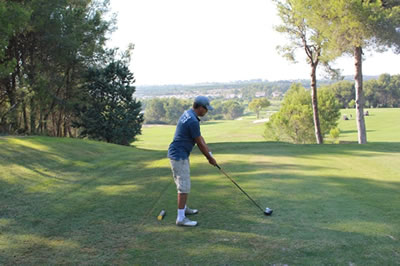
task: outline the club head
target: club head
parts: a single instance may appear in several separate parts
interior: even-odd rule
[[[272,214],[273,210],[269,208],[266,208],[264,212],[265,215],[270,216]]]

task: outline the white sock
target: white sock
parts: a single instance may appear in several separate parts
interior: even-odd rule
[[[178,222],[181,222],[185,217],[185,209],[178,209],[178,214],[177,218]]]

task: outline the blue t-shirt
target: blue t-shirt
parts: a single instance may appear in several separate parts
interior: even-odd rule
[[[184,112],[180,118],[177,125],[173,141],[170,145],[168,151],[168,158],[175,160],[183,160],[188,158],[195,144],[195,138],[201,136],[200,129],[199,119],[193,109],[191,109]]]

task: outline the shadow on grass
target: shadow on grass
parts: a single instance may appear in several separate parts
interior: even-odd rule
[[[395,247],[397,243],[395,239],[399,236],[400,212],[396,207],[400,201],[398,194],[400,183],[369,180],[361,177],[345,178],[338,176],[314,176],[280,173],[272,175],[262,166],[255,166],[256,174],[249,174],[240,179],[240,172],[233,172],[232,176],[263,208],[268,206],[275,210],[271,217],[267,217],[256,207],[227,179],[221,174],[217,173],[214,179],[202,179],[201,176],[209,175],[212,170],[201,164],[193,167],[193,182],[192,203],[200,209],[200,214],[194,218],[200,221],[200,227],[195,229],[187,228],[174,228],[173,223],[174,217],[167,219],[164,223],[150,222],[141,229],[135,246],[127,250],[130,254],[129,259],[138,263],[190,264],[196,264],[208,262],[218,264],[299,264],[303,265],[340,264],[354,263],[363,265],[373,263],[394,264],[400,257]],[[235,163],[226,165],[228,169],[239,169],[248,168],[246,164],[239,165]],[[322,168],[305,167],[305,172],[318,171]],[[281,170],[289,169],[294,170],[291,165],[278,166]],[[173,208],[167,210],[174,212]]]
[[[140,151],[134,148],[91,142],[82,146],[81,141],[64,139],[52,144],[49,140],[34,139],[30,141],[36,145],[43,144],[46,149],[33,148],[21,144],[3,143],[0,155],[0,169],[4,169],[0,175],[0,258],[0,264],[57,264],[67,261],[71,263],[91,262],[95,264],[103,263],[112,259],[119,250],[132,240],[137,226],[160,199],[160,193],[171,185],[170,170],[166,163],[151,165],[165,158],[165,152],[151,151]]]
[[[334,154],[347,155],[370,156],[370,154],[363,154],[359,152],[389,153],[400,153],[400,142],[377,142],[360,145],[361,144],[334,144],[336,145],[328,144],[321,145],[315,144],[294,144],[278,142],[225,142],[223,143],[213,143],[209,144],[214,153],[223,154],[241,154],[279,156],[303,156],[323,154],[329,155]]]
[[[400,259],[392,239],[383,235],[387,234],[397,239],[400,235],[400,212],[393,207],[399,204],[400,184],[395,182],[375,181],[359,177],[347,178],[323,175],[316,177],[311,173],[326,171],[331,172],[336,168],[329,166],[300,165],[288,163],[229,161],[223,165],[237,182],[263,207],[270,207],[276,209],[272,217],[266,217],[227,179],[218,170],[203,163],[193,163],[192,168],[193,186],[190,203],[200,209],[198,228],[179,228],[174,225],[175,216],[176,194],[165,151],[150,151],[91,142],[77,145],[74,140],[63,140],[53,143],[45,139],[32,142],[45,145],[46,151],[15,144],[2,146],[0,165],[10,176],[0,175],[0,264],[201,264],[344,264],[353,263],[363,265],[370,263],[393,264]],[[345,154],[364,156],[360,151],[399,153],[399,144],[337,145],[303,145],[300,150],[297,145],[261,142],[257,143],[220,143],[211,145],[216,152],[222,154],[253,154],[267,156],[302,156],[320,154]],[[154,218],[163,207],[168,211],[164,221],[159,222]],[[272,175],[270,169],[278,169]]]

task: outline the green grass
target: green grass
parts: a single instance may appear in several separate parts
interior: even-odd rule
[[[393,126],[378,121],[399,118],[399,109],[373,109],[367,123],[370,143],[366,145],[350,144],[326,145],[298,145],[262,142],[263,124],[252,124],[252,116],[238,121],[209,122],[202,126],[202,132],[221,166],[263,207],[272,207],[275,211],[272,217],[266,217],[225,177],[207,163],[196,148],[191,157],[192,189],[189,206],[201,209],[196,217],[200,224],[198,228],[179,228],[174,225],[176,210],[176,193],[166,156],[166,149],[173,135],[174,127],[147,127],[136,147],[126,147],[84,140],[39,137],[17,138],[0,138],[0,264],[79,264],[174,265],[178,264],[211,265],[398,265],[400,260],[400,179],[400,133],[392,133],[389,129],[398,129],[398,124]],[[355,120],[340,122],[343,141],[356,141],[355,124]],[[157,221],[156,216],[161,209],[166,209],[167,215],[163,221]]]
[[[263,141],[264,123],[252,123],[257,118],[254,116],[247,116],[239,120],[223,120],[204,122],[201,123],[201,131],[203,135],[209,143],[216,143],[233,141],[238,142],[246,142]],[[154,125],[146,125],[143,129],[143,135],[139,137],[139,139],[134,145],[140,148],[156,150],[167,150],[170,143],[174,135],[176,126]]]
[[[370,142],[400,142],[400,108],[388,108],[386,109],[364,109],[369,111],[369,116],[365,116],[365,120],[367,131],[367,140]],[[340,141],[357,141],[357,131],[356,122],[355,109],[345,109],[347,110],[342,110],[342,114],[346,114],[351,120],[346,120],[341,119],[339,125],[341,132]],[[352,117],[350,118],[350,114]]]

